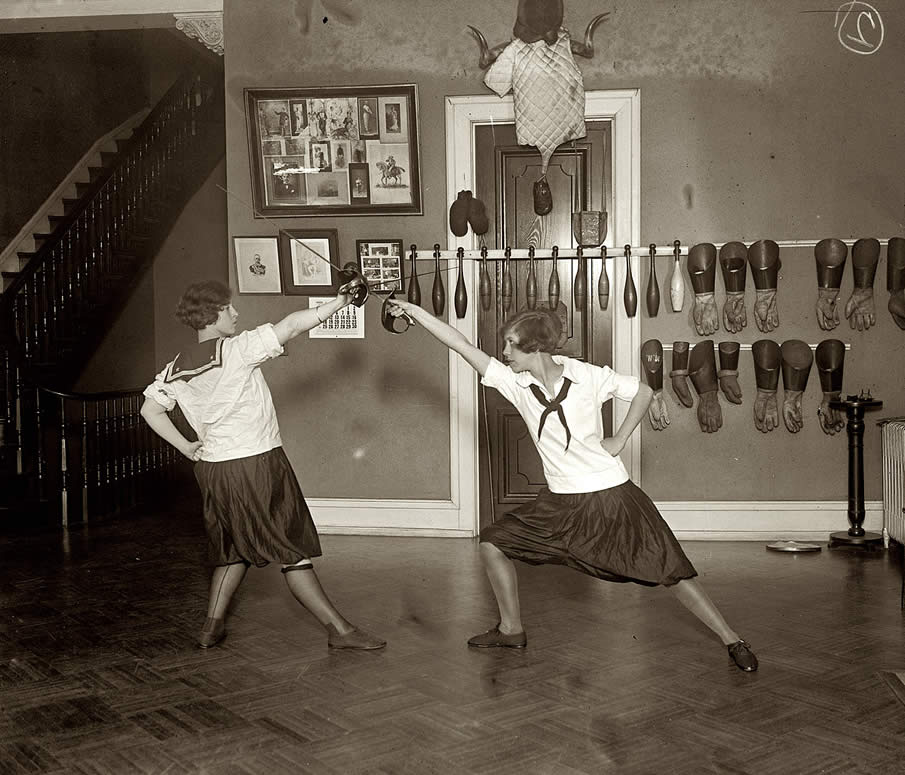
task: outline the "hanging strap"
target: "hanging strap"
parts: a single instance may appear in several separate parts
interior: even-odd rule
[[[551,401],[547,400],[539,386],[533,383],[528,386],[533,394],[537,399],[545,408],[540,418],[538,430],[538,440],[540,439],[545,422],[548,416],[555,411],[566,433],[566,442],[565,449],[567,452],[571,438],[571,433],[567,423],[563,409],[561,405],[568,393],[572,383],[568,378],[564,378],[564,384],[556,397]]]

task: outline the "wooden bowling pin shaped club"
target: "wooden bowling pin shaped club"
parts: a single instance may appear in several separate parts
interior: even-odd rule
[[[464,247],[459,247],[457,252],[458,268],[458,278],[456,288],[454,295],[454,302],[457,318],[462,320],[465,316],[467,311],[467,294],[465,285],[463,269],[464,259]]]
[[[675,240],[673,244],[674,250],[674,263],[670,286],[670,299],[673,312],[679,312],[683,309],[685,293],[685,285],[680,263],[680,240]]]
[[[488,250],[485,244],[481,249],[479,288],[482,308],[486,311],[489,310],[492,302],[492,292],[491,281],[486,263]]]
[[[533,309],[536,307],[537,295],[537,284],[535,270],[535,246],[531,245],[528,249],[529,257],[529,261],[528,272],[526,282],[526,301],[529,309]]]
[[[598,281],[597,290],[598,300],[600,309],[605,311],[608,307],[609,293],[609,283],[607,269],[607,248],[603,244],[600,249],[601,253],[601,262],[600,273]]]
[[[656,252],[657,248],[655,243],[649,244],[650,264],[649,275],[646,294],[646,306],[649,317],[655,317],[658,313],[660,302],[660,294],[656,274]]]
[[[627,243],[624,247],[624,251],[626,266],[626,276],[623,295],[625,310],[628,317],[634,317],[637,311],[637,294],[632,275],[631,264],[631,245]]]
[[[576,250],[577,254],[577,268],[574,280],[573,288],[574,302],[576,310],[585,310],[587,302],[586,260],[583,254],[583,246],[578,246]]]
[[[417,259],[417,246],[413,243],[410,248],[411,271],[407,295],[408,302],[421,306],[421,293],[418,278],[416,259]]]
[[[510,267],[511,247],[507,246],[504,251],[505,258],[502,272],[501,291],[501,299],[504,313],[508,311],[511,305],[512,293],[512,281]]]
[[[435,272],[432,293],[432,301],[435,316],[439,316],[443,313],[445,306],[445,289],[443,283],[440,266],[440,247],[439,243],[434,243]]]
[[[548,301],[550,309],[554,310],[558,307],[560,299],[560,284],[558,272],[558,257],[559,247],[554,245],[551,251],[552,263],[552,267],[548,285]]]

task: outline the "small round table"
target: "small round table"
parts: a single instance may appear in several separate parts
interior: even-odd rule
[[[882,407],[883,402],[868,395],[850,396],[844,399],[830,401],[830,408],[845,411],[848,420],[846,428],[848,439],[848,519],[851,525],[848,530],[831,533],[828,545],[830,549],[841,546],[859,547],[872,549],[882,545],[882,535],[864,530],[862,526],[865,518],[863,456],[864,415],[867,410]]]

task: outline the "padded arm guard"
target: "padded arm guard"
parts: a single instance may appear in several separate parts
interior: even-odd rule
[[[774,391],[777,389],[781,362],[781,353],[779,345],[771,340],[758,340],[752,344],[752,352],[755,370],[756,384],[758,389]]]
[[[647,341],[642,345],[641,352],[641,362],[644,373],[645,379],[650,388],[655,391],[662,390],[663,382],[663,353],[662,344],[659,340],[653,339]]]
[[[773,290],[777,289],[778,272],[781,267],[781,262],[779,256],[779,247],[774,240],[761,240],[752,244],[748,249],[747,256],[757,290]]]
[[[700,243],[690,248],[687,263],[687,267],[695,294],[714,292],[715,285],[716,249],[712,243]]]
[[[838,239],[830,238],[820,240],[814,249],[818,288],[830,288],[838,290],[841,286],[848,252],[847,244]]]

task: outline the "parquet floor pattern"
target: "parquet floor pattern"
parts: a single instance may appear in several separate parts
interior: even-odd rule
[[[0,539],[0,774],[245,773],[335,775],[515,775],[538,774],[765,775],[879,775],[905,772],[905,708],[877,673],[905,669],[898,555],[837,550],[802,556],[769,552],[758,542],[684,544],[708,592],[734,627],[753,644],[762,666],[755,675],[732,668],[723,646],[664,590],[600,582],[562,568],[518,566],[529,646],[526,650],[469,650],[464,640],[496,622],[496,610],[473,540],[326,536],[317,569],[329,594],[350,619],[390,640],[381,652],[329,652],[323,630],[292,600],[277,566],[251,570],[236,598],[224,645],[205,651],[193,646],[204,615],[208,579],[197,503],[191,500],[169,511],[75,529],[64,535],[22,535]]]

